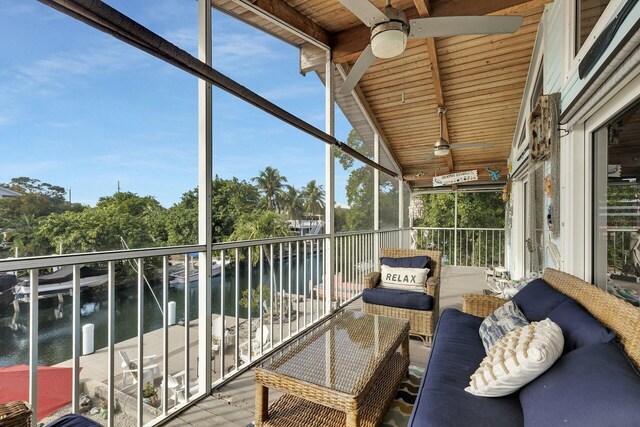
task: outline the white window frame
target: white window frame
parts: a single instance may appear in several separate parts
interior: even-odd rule
[[[584,197],[585,201],[584,210],[585,219],[584,224],[584,243],[585,247],[584,262],[584,272],[585,280],[593,282],[593,238],[592,234],[593,230],[593,188],[594,184],[592,179],[593,161],[592,138],[593,133],[633,104],[640,101],[640,73],[636,77],[629,81],[618,89],[613,97],[590,116],[584,124],[585,164],[584,174],[585,184],[585,188]]]
[[[578,67],[590,49],[606,27],[616,15],[620,8],[624,5],[626,0],[611,0],[584,43],[576,53],[577,32],[576,11],[577,13],[576,4],[577,0],[567,0],[564,2],[565,10],[565,20],[568,24],[564,36],[564,67],[563,65],[564,84],[568,83],[571,79],[578,71]]]

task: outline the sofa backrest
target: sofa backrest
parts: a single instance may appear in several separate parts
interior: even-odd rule
[[[382,248],[380,251],[380,257],[400,258],[418,256],[428,256],[432,259],[429,264],[429,272],[428,277],[435,277],[439,283],[440,281],[442,252],[440,251],[410,249],[390,248]],[[380,262],[378,265],[378,271],[381,271]]]
[[[610,294],[596,286],[569,274],[548,267],[543,274],[543,279],[554,288],[578,302],[594,316],[600,322],[616,333],[627,354],[634,362],[636,367],[640,368],[640,309]]]

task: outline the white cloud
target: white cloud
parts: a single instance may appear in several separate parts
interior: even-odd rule
[[[41,172],[59,169],[63,166],[62,162],[54,160],[48,160],[44,161],[33,161],[14,163],[7,163],[2,166],[2,174],[7,177],[22,176],[34,176]]]
[[[182,49],[190,53],[195,56],[197,52],[198,45],[197,34],[197,27],[185,27],[168,31],[163,34],[164,38]]]
[[[134,69],[140,67],[148,60],[148,56],[135,51],[130,47],[117,41],[111,41],[107,43],[101,43],[94,45],[90,51],[64,52],[57,52],[26,65],[19,66],[0,72],[0,76],[4,83],[4,89],[9,92],[18,93],[23,93],[27,91],[36,92],[42,95],[54,94],[60,91],[66,83],[73,82],[72,78],[83,76],[101,75],[128,69]]]
[[[249,35],[245,33],[227,33],[221,30],[220,35],[214,34],[213,39],[213,58],[212,62],[213,68],[218,70],[226,74],[232,78],[245,77],[250,77],[254,78],[259,74],[267,75],[272,71],[269,66],[270,63],[274,63],[282,59],[282,54],[278,49],[276,44],[277,40],[267,34]]]
[[[323,101],[324,89],[321,87],[312,86],[303,82],[296,82],[291,84],[282,86],[274,87],[264,91],[259,92],[260,95],[271,101],[290,99],[315,99],[320,103]]]

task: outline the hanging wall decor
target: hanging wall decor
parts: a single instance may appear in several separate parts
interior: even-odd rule
[[[530,158],[535,162],[544,161],[550,157],[552,144],[558,144],[558,109],[555,94],[549,95],[540,95],[531,114],[528,122]]]
[[[551,198],[553,193],[552,182],[550,175],[546,175],[544,179],[544,190],[547,196],[547,197]]]
[[[508,202],[510,200],[512,181],[510,175],[507,176],[507,181],[503,188],[503,193],[502,198],[504,202]]]
[[[424,206],[422,199],[417,197],[412,197],[409,206],[409,215],[412,220],[414,220],[423,216],[423,212]]]
[[[469,170],[471,171],[458,172],[440,176],[433,176],[433,186],[435,187],[449,185],[466,182],[474,181],[478,180],[478,170]]]
[[[492,181],[498,181],[500,176],[500,171],[499,169],[495,170],[488,168],[484,169],[488,172],[490,177]]]

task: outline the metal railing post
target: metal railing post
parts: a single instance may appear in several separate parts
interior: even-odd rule
[[[374,232],[374,263],[376,263],[379,258],[380,240],[380,236],[379,232],[380,228],[379,219],[379,170],[374,168]],[[377,163],[379,160],[379,137],[378,133],[374,133],[374,159]]]
[[[454,193],[454,257],[453,255],[454,266],[458,265],[458,227],[458,193],[457,188]]]
[[[30,280],[29,325],[29,334],[30,344],[29,349],[30,353],[29,358],[29,400],[33,414],[37,414],[37,408],[38,404],[37,397],[37,390],[38,386],[37,381],[38,375],[37,371],[38,367],[38,345],[39,339],[38,334],[39,322],[38,324],[39,304],[39,293],[38,288],[39,280],[37,268],[29,271]],[[36,416],[31,416],[31,426],[36,427],[37,425]]]
[[[72,293],[72,331],[73,351],[72,374],[73,378],[72,383],[72,413],[79,413],[80,381],[80,362],[81,330],[80,311],[81,303],[80,299],[81,295],[80,286],[80,264],[73,265],[72,286],[73,286]]]
[[[212,264],[212,237],[211,233],[212,215],[211,207],[212,177],[212,118],[213,114],[212,101],[212,88],[211,84],[199,78],[198,83],[198,118],[199,126],[198,149],[198,207],[198,236],[199,244],[205,245],[205,252],[199,254],[199,276],[198,285],[199,289],[198,301],[199,320],[198,327],[199,347],[198,351],[199,359],[198,373],[199,383],[199,392],[209,394],[211,390],[212,371],[211,366],[211,286]],[[207,65],[212,66],[212,42],[211,3],[207,0],[198,0],[198,58]],[[190,325],[185,324],[186,329]]]
[[[403,248],[403,240],[404,218],[404,214],[403,210],[404,204],[404,197],[403,182],[401,177],[399,177],[398,180],[398,226],[400,230],[399,233],[398,243],[400,248]]]

